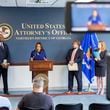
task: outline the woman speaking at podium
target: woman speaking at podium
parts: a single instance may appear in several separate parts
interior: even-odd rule
[[[46,54],[44,49],[43,48],[42,44],[40,43],[42,42],[37,42],[35,46],[35,48],[31,53],[31,61],[36,60],[47,60]]]
[[[94,9],[91,16],[89,17],[88,21],[88,25],[95,25],[93,24],[98,25],[102,25],[101,17],[100,16],[97,10],[95,9]]]
[[[43,60],[47,61],[47,59],[46,55],[45,50],[44,50],[42,45],[41,42],[37,42],[35,45],[35,49],[31,52],[31,57],[30,55],[31,58],[30,59],[31,61],[36,60]],[[32,79],[37,75],[33,72],[32,75]]]

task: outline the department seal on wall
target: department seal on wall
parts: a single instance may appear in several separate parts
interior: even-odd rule
[[[4,40],[9,40],[13,35],[13,29],[9,24],[3,23],[1,24],[0,25],[0,36],[1,34],[4,38]]]

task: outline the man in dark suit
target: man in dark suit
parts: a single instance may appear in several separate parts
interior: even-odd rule
[[[83,53],[81,49],[79,48],[80,46],[80,42],[77,40],[73,41],[73,45],[72,43],[73,48],[69,50],[66,57],[67,63],[68,64],[72,65],[73,63],[77,63],[78,65],[78,71],[69,71],[68,69],[68,92],[66,93],[71,93],[73,90],[73,79],[75,75],[75,77],[77,82],[78,88],[78,94],[81,94],[82,88],[82,65]]]
[[[7,76],[8,68],[10,60],[10,55],[9,50],[7,44],[3,42],[4,40],[3,34],[2,36],[0,33],[0,78],[2,74],[2,76],[4,87],[4,94],[10,94],[8,93],[8,89]]]

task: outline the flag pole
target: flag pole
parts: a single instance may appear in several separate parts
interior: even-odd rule
[[[88,85],[88,91],[89,93],[91,88],[90,87],[90,82]]]
[[[89,82],[88,87],[88,92],[93,92],[95,91],[91,88],[91,84]]]

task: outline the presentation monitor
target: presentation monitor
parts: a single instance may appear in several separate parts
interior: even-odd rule
[[[66,13],[65,18],[66,30],[68,33],[73,32],[84,32],[88,31],[105,32],[110,32],[110,2],[102,3],[104,2],[99,2],[83,3],[67,2],[66,7]]]

